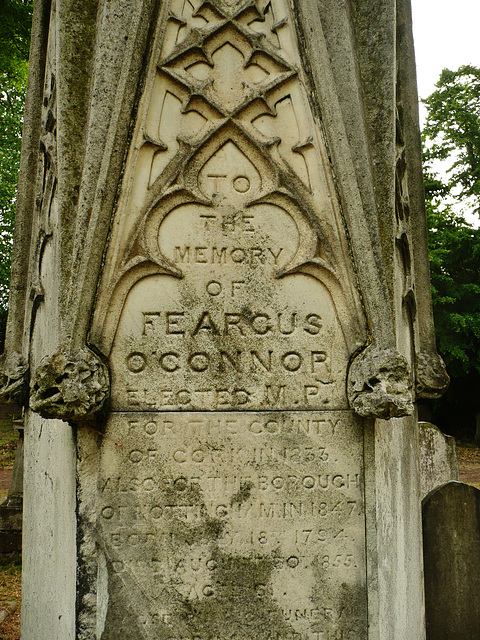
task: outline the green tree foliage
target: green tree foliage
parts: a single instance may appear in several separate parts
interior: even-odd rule
[[[32,0],[2,0],[0,27],[0,67],[1,73],[6,75],[9,79],[19,81],[21,85],[25,83],[28,67],[31,21],[33,6]]]
[[[455,71],[443,70],[435,92],[424,101],[429,115],[423,133],[426,166],[425,183],[433,301],[438,350],[445,360],[451,379],[451,386],[446,395],[435,404],[435,422],[448,433],[459,436],[472,436],[475,429],[475,417],[480,408],[480,230],[466,222],[464,216],[455,212],[460,208],[480,213],[480,69],[470,66],[464,66]],[[436,160],[446,161],[447,170],[446,177],[440,177],[433,169]]]
[[[460,67],[456,72],[444,69],[434,91],[424,102],[427,108],[428,116],[423,132],[425,144],[425,160],[428,167],[436,160],[447,160],[449,165],[444,193],[448,193],[461,199],[472,198],[473,210],[480,215],[480,69],[468,65]]]
[[[0,242],[0,307],[5,309],[8,299],[8,283],[10,267],[10,258],[14,219],[16,194],[20,156],[23,111],[25,92],[24,86],[11,81],[5,74],[0,74],[1,87],[0,96]]]
[[[31,21],[33,2],[24,0],[2,0],[0,15],[0,343],[3,337],[8,299],[8,287],[16,196],[16,189],[20,158],[21,136],[28,65]]]
[[[431,274],[438,347],[448,361],[450,374],[456,377],[476,371],[480,372],[480,230],[472,227],[461,217],[455,215],[448,209],[441,211],[432,208],[428,213]]]

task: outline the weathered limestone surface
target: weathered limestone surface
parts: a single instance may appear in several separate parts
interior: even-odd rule
[[[88,640],[173,638],[195,640],[423,640],[424,625],[418,429],[415,400],[440,394],[449,380],[435,347],[429,290],[413,52],[408,1],[371,1],[202,0],[36,2],[11,304],[1,383],[3,397],[27,403],[24,551],[23,639]]]
[[[437,426],[426,422],[419,422],[420,450],[420,467],[421,489],[422,498],[437,487],[453,480],[459,481],[459,473],[455,442],[453,437],[443,434]]]
[[[423,521],[424,543],[427,640],[474,640],[480,636],[480,610],[478,606],[480,595],[480,491],[472,486],[457,482],[449,482],[431,492],[423,501]]]
[[[76,560],[76,504],[75,481],[75,445],[72,429],[65,423],[55,419],[46,422],[33,412],[26,416],[28,423],[28,432],[25,437],[24,484],[24,507],[22,545],[23,568],[22,591],[22,613],[21,630],[22,638],[49,638],[75,640]]]
[[[229,637],[233,630],[249,638],[266,637],[273,632],[281,637],[308,637],[314,634],[334,635],[341,632],[356,638],[367,638],[367,599],[365,573],[365,532],[362,478],[363,442],[360,424],[352,422],[349,412],[243,412],[115,413],[110,420],[101,453],[100,494],[98,502],[98,533],[103,541],[102,562],[108,575],[101,598],[108,600],[101,622],[105,638],[117,638],[125,622],[119,611],[127,610],[131,637],[141,637],[141,629],[151,638],[175,629],[179,636]]]

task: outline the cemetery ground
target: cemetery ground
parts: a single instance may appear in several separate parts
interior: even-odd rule
[[[473,485],[478,489],[480,489],[480,448],[476,443],[464,441],[457,442],[457,454],[459,466],[460,480],[465,483]]]
[[[21,569],[21,555],[17,553],[6,555],[0,551],[0,609],[5,608],[6,603],[17,602],[16,611],[9,616],[0,628],[0,640],[19,640],[20,636]],[[15,454],[18,433],[15,427],[15,421],[19,417],[0,413],[0,503],[6,498]],[[480,489],[480,447],[472,442],[460,441],[457,445],[457,453],[460,471],[460,480]]]

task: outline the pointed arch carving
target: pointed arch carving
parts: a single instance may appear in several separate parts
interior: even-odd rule
[[[156,227],[175,207],[189,203],[216,209],[222,195],[213,193],[214,183],[210,178],[210,190],[205,187],[205,166],[220,159],[226,145],[233,145],[239,155],[251,162],[261,180],[254,190],[251,184],[246,192],[232,190],[235,202],[248,210],[267,205],[285,209],[297,225],[300,240],[297,252],[274,276],[283,277],[290,273],[308,273],[326,284],[338,307],[344,333],[352,352],[365,340],[365,322],[354,284],[353,269],[343,235],[341,216],[336,207],[332,179],[328,172],[321,135],[309,109],[288,10],[281,2],[259,2],[231,3],[209,1],[172,4],[158,61],[152,66],[138,120],[109,249],[91,334],[91,342],[108,356],[124,302],[132,284],[147,275],[164,273],[180,279],[182,272],[158,249]],[[226,67],[236,70],[226,79]]]
[[[163,252],[158,241],[159,231],[165,220],[181,207],[193,206],[206,212],[202,216],[214,218],[220,210],[225,218],[232,206],[251,214],[262,207],[269,207],[291,218],[298,242],[285,263],[277,265],[273,277],[280,278],[296,273],[315,278],[326,286],[332,297],[349,349],[353,351],[358,345],[362,330],[359,321],[350,312],[352,306],[341,284],[335,264],[334,250],[329,240],[329,231],[319,219],[313,203],[308,201],[308,192],[304,188],[301,200],[291,193],[291,182],[271,160],[263,148],[259,148],[245,131],[235,123],[225,123],[198,148],[176,174],[176,182],[167,190],[152,190],[152,197],[144,212],[141,223],[134,231],[129,241],[122,266],[117,275],[111,294],[112,303],[105,323],[98,332],[102,342],[98,345],[106,355],[111,351],[115,332],[128,292],[135,283],[149,275],[164,274],[183,279],[184,273],[174,261]],[[217,156],[226,150],[225,166],[234,166],[239,175],[218,175],[214,166],[208,174],[210,162],[217,160],[217,165],[222,166],[222,159]],[[249,165],[251,174],[248,178],[243,175]],[[223,191],[230,191],[229,200]]]

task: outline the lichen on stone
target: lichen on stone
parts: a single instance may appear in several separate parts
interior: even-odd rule
[[[47,418],[56,418],[81,422],[90,420],[101,410],[109,394],[109,375],[107,366],[87,347],[72,354],[61,349],[43,359],[33,374],[30,389],[30,406],[32,410]]]
[[[16,403],[20,405],[26,404],[28,399],[28,384],[29,368],[22,355],[17,352],[5,352],[0,357],[0,401],[6,403]]]
[[[436,353],[426,352],[424,351],[417,354],[416,389],[417,396],[420,398],[431,399],[439,398],[447,390],[450,380],[446,370],[445,364],[440,356]]]
[[[381,349],[372,346],[366,349],[353,360],[349,371],[347,387],[350,405],[357,414],[363,417],[374,417],[386,419],[411,415],[413,411],[413,400],[412,383],[409,365],[405,357],[392,349]]]

